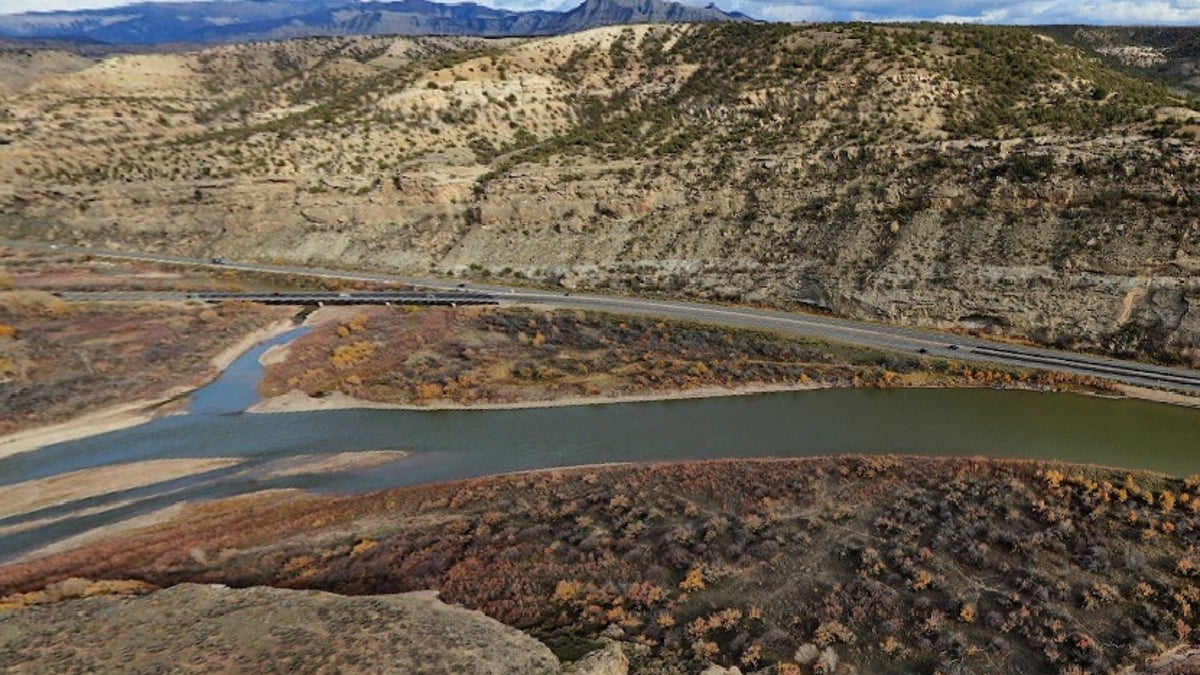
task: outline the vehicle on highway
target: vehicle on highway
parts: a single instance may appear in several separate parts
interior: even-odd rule
[[[946,347],[950,350],[958,350],[959,348],[957,344],[951,344]]]
[[[928,353],[928,349],[923,347],[916,350],[921,354],[926,354]]]
[[[222,258],[216,257],[211,258],[211,263],[217,265],[223,265],[227,262]]]

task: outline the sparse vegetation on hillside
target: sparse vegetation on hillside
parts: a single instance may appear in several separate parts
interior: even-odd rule
[[[220,47],[189,54],[111,57],[81,72],[49,74],[31,94],[6,103],[0,133],[12,143],[0,162],[0,227],[10,234],[208,254],[214,247],[268,259],[568,283],[578,287],[794,307],[801,303],[855,316],[947,327],[982,322],[992,330],[1047,343],[1188,364],[1200,363],[1200,329],[1189,307],[1200,306],[1200,217],[1189,191],[1200,177],[1200,114],[1186,96],[1100,60],[1093,52],[1027,29],[976,26],[715,24],[613,27],[553,38],[524,40],[337,38]]]
[[[696,672],[707,662],[792,673],[834,672],[835,663],[873,673],[990,672],[1110,673],[1191,641],[1197,624],[1196,550],[1200,481],[1185,480],[1072,466],[913,458],[845,458],[785,461],[742,461],[556,471],[409,488],[359,497],[259,500],[250,516],[246,502],[196,507],[174,524],[0,571],[0,594],[35,590],[71,575],[102,579],[134,578],[162,586],[188,581],[319,589],[359,595],[436,587],[444,600],[474,607],[543,639],[563,655],[579,653],[601,635],[621,640],[633,658],[635,673]]]

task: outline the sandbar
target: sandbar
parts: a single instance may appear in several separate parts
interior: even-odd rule
[[[0,519],[86,498],[149,485],[239,464],[242,460],[233,458],[162,459],[112,465],[69,472],[46,478],[31,480],[4,487],[0,492],[4,498],[0,502]]]

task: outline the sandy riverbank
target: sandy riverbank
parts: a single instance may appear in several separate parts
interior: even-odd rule
[[[310,397],[297,391],[266,399],[248,409],[248,413],[272,413],[351,409],[355,408],[426,411],[449,410],[500,410],[542,408],[712,398],[822,389],[831,387],[811,384],[799,385],[752,385],[734,388],[711,387],[674,391],[661,391],[621,396],[569,396],[556,399],[509,402],[462,404],[449,401],[433,401],[423,405],[384,403],[359,399],[337,391],[319,398]]]
[[[752,385],[731,388],[710,387],[676,391],[662,391],[620,396],[568,396],[556,399],[509,402],[462,404],[449,401],[434,401],[419,405],[376,402],[353,397],[340,392],[334,392],[320,398],[310,397],[297,390],[266,399],[247,409],[247,413],[280,413],[356,409],[412,410],[417,411],[461,410],[501,410],[577,406],[712,398],[835,388],[835,385],[809,384]],[[1118,398],[1128,398],[1187,407],[1200,408],[1200,398],[1178,393],[1117,384]],[[1107,394],[1095,394],[1104,397],[1113,397]],[[971,388],[967,387],[942,387],[947,388]]]
[[[141,400],[85,414],[69,421],[17,432],[0,438],[0,459],[54,444],[90,437],[139,425],[149,421],[161,414],[160,407],[191,390],[191,388],[177,388],[167,392],[162,398]]]
[[[297,326],[291,319],[283,319],[248,334],[236,343],[215,356],[211,360],[212,365],[220,371],[227,369],[237,358],[256,345],[287,332]]]
[[[0,438],[0,459],[55,444],[94,436],[140,425],[169,412],[163,409],[165,405],[212,381],[239,356],[258,343],[281,334],[293,328],[295,324],[290,320],[280,320],[250,333],[211,359],[216,372],[207,379],[189,386],[174,387],[156,398],[139,400],[91,412],[68,421],[15,432]]]
[[[1131,385],[1117,384],[1116,389],[1126,397],[1173,405],[1196,408],[1200,408],[1200,396],[1192,396],[1176,392],[1158,390],[1144,387],[1139,387]]]
[[[0,519],[6,519],[91,498],[181,478],[195,476],[212,470],[236,467],[247,459],[235,458],[188,458],[145,461],[86,469],[47,478],[28,481],[4,488],[6,499],[0,506]],[[411,454],[403,450],[375,450],[287,457],[233,471],[228,479],[265,481],[307,475],[336,473],[375,468],[402,460]],[[168,507],[92,529],[19,556],[16,561],[25,560],[91,543],[120,533],[152,526],[174,518],[183,512],[186,502],[178,502]],[[132,505],[151,495],[88,506],[86,502],[65,512],[55,512],[48,516],[0,527],[0,537],[48,526],[59,522],[91,516]],[[246,493],[242,497],[263,496],[273,494],[300,494],[295,488],[285,488]]]
[[[0,520],[22,514],[69,502],[150,485],[239,464],[242,460],[234,458],[186,458],[150,460],[75,471],[46,478],[31,480],[4,487],[4,499],[0,506]]]

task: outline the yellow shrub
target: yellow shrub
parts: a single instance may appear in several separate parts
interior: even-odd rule
[[[560,580],[557,584],[553,597],[554,601],[567,602],[572,600],[578,596],[583,587],[582,583],[576,581]]]
[[[378,542],[369,538],[364,538],[351,549],[350,556],[353,557],[362,554],[376,547]]]
[[[339,346],[333,349],[330,361],[335,368],[345,369],[368,360],[375,353],[375,346],[372,342],[360,341],[351,344]]]
[[[61,299],[47,292],[27,290],[0,292],[0,313],[5,313],[16,316],[43,315],[63,315],[69,313],[69,305]]]
[[[684,580],[680,583],[679,588],[686,592],[690,592],[702,590],[705,588],[704,572],[701,568],[697,567],[691,569],[686,575]]]

